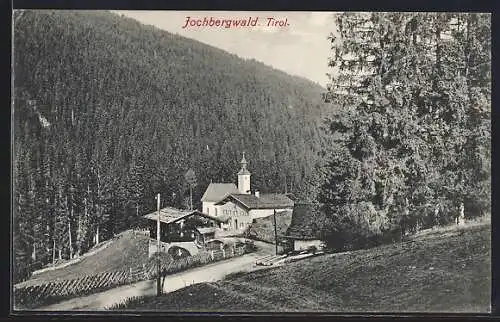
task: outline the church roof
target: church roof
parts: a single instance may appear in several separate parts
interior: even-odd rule
[[[271,193],[265,194],[260,194],[259,198],[254,195],[250,194],[243,194],[233,193],[226,195],[223,199],[216,203],[216,205],[221,205],[232,201],[240,204],[244,207],[249,210],[254,209],[274,209],[293,208],[294,202],[284,194],[275,194]]]
[[[234,193],[238,193],[238,189],[234,183],[210,183],[201,199],[201,201],[210,202],[216,202],[220,200],[225,196],[228,194]]]

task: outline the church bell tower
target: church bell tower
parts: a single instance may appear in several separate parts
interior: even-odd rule
[[[245,158],[245,152],[243,152],[243,156],[241,162],[241,168],[239,172],[238,173],[238,189],[240,194],[250,194],[250,179],[251,173],[248,171],[247,166],[247,162]]]

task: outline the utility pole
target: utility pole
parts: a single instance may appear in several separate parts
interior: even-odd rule
[[[161,233],[160,224],[160,193],[158,193],[156,197],[157,201],[157,209],[158,213],[157,222],[157,296],[160,296],[162,292],[161,287],[161,281],[160,274],[161,270],[160,249],[160,231]]]
[[[275,245],[276,255],[278,255],[278,245],[277,230],[276,215],[276,211],[274,208],[274,213],[273,217],[274,223],[275,242]]]

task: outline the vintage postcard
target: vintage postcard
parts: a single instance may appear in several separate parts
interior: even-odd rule
[[[211,312],[444,313],[489,313],[491,308],[491,15],[487,13],[377,12],[13,10],[13,92],[12,96],[13,224],[12,293],[13,311]]]

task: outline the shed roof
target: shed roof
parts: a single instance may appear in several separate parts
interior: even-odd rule
[[[170,224],[192,215],[196,215],[220,222],[225,222],[217,217],[215,217],[208,215],[196,210],[184,210],[171,207],[166,207],[160,210],[160,222],[167,223],[165,224]],[[143,218],[144,218],[156,221],[158,217],[158,211],[157,211],[144,215]]]
[[[321,209],[320,205],[311,203],[299,203],[294,205],[291,223],[285,235],[285,238],[304,240],[310,240],[321,239],[321,229],[326,217],[324,213]]]
[[[210,183],[201,199],[202,203],[203,201],[210,202],[216,202],[223,198],[226,195],[232,193],[238,193],[238,189],[234,183]]]
[[[260,194],[259,198],[254,195],[250,194],[233,194],[235,193],[227,195],[218,202],[217,201],[216,205],[222,205],[232,201],[240,204],[248,210],[255,209],[275,209],[291,208],[294,206],[294,202],[284,194]]]

